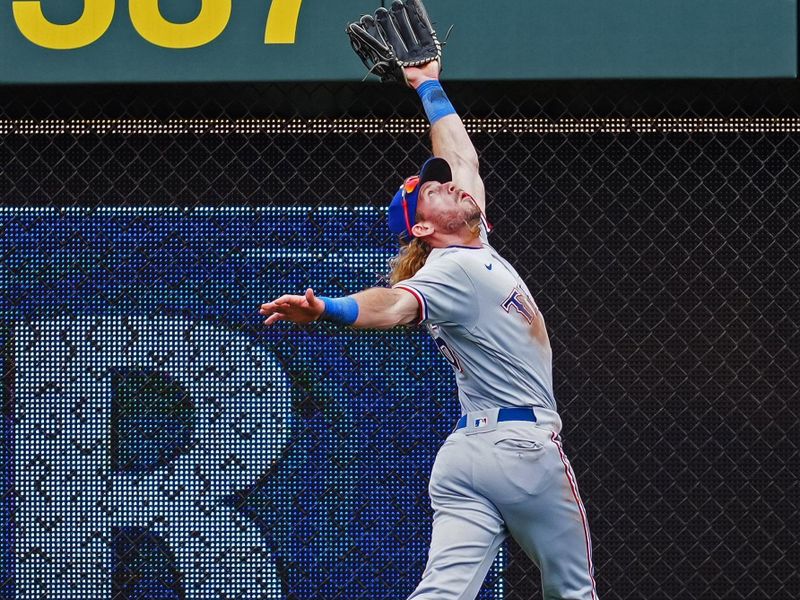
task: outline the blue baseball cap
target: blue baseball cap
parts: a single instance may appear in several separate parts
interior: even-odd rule
[[[452,172],[449,164],[445,159],[438,157],[431,157],[424,163],[418,175],[407,178],[393,197],[388,210],[388,223],[391,231],[407,240],[414,238],[411,230],[415,223],[415,217],[419,192],[423,184],[429,181],[436,181],[442,183],[452,182]]]

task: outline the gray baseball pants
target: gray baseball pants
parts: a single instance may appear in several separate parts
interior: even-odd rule
[[[502,542],[510,534],[539,568],[545,600],[597,600],[593,571],[588,523],[573,471],[563,451],[558,434],[561,428],[561,420],[556,412],[535,407],[537,422],[515,421],[497,422],[497,409],[469,413],[466,427],[452,433],[439,450],[430,477],[429,492],[434,513],[432,537],[428,561],[421,581],[408,600],[471,600],[475,598]]]

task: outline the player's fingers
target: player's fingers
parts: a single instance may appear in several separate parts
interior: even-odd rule
[[[301,306],[305,301],[305,296],[288,296],[279,304],[294,306]]]
[[[274,301],[274,302],[265,303],[261,305],[259,312],[262,314],[270,314],[283,307],[290,306],[284,302],[278,302]]]
[[[260,307],[260,310],[272,310],[277,304],[281,303],[286,296],[282,296],[282,297],[276,299],[272,301],[263,303]]]
[[[272,312],[281,307],[302,305],[305,297],[293,295],[284,295],[270,302],[261,305],[260,312],[263,314],[269,314],[267,313]]]
[[[269,318],[264,321],[264,324],[268,326],[271,325],[276,322],[281,320],[285,320],[285,315],[281,313],[273,313]]]
[[[259,310],[260,315],[261,314],[269,314],[273,312],[275,308],[275,307],[274,303],[265,303],[263,304],[262,304]]]
[[[289,298],[295,297],[292,295],[283,295],[278,298],[274,299],[271,304],[283,304],[287,302]]]

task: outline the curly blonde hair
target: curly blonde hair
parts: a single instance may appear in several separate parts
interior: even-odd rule
[[[390,286],[395,284],[410,278],[424,265],[431,251],[431,247],[425,242],[418,238],[413,238],[410,242],[401,240],[399,253],[389,261],[390,270],[389,277]]]

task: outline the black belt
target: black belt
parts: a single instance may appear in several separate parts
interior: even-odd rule
[[[526,421],[535,422],[537,421],[533,407],[505,407],[499,409],[497,420],[498,422],[507,421]],[[467,426],[467,415],[462,415],[457,424],[455,430],[461,429]]]

